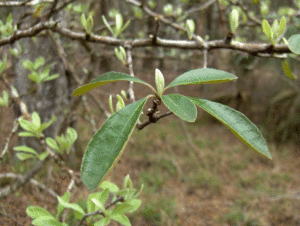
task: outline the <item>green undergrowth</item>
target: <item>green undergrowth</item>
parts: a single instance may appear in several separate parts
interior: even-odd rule
[[[288,160],[286,152],[283,148],[281,153],[277,153],[274,161],[265,159],[251,150],[232,135],[230,131],[220,125],[195,125],[187,124],[188,132],[196,149],[190,146],[179,120],[168,119],[147,127],[141,131],[135,131],[133,135],[133,146],[126,150],[138,172],[138,181],[146,186],[143,195],[143,203],[137,215],[132,218],[132,224],[143,222],[147,225],[184,225],[184,216],[189,213],[181,211],[181,206],[189,207],[195,205],[189,198],[195,196],[199,205],[199,213],[203,207],[201,203],[209,203],[213,199],[219,200],[226,205],[226,211],[222,210],[223,206],[215,207],[214,225],[268,225],[264,223],[272,220],[272,212],[277,210],[269,200],[273,197],[287,193],[292,182],[297,175],[285,170],[278,171],[273,169],[281,165],[280,159]],[[226,190],[227,186],[235,190],[231,193]],[[187,198],[185,202],[181,203],[183,197]],[[297,207],[300,212],[300,204]],[[193,218],[199,218],[196,214]],[[281,159],[281,155],[286,156]]]

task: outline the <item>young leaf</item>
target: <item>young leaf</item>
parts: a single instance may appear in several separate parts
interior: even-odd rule
[[[149,96],[128,105],[115,113],[111,117],[107,119],[98,131],[94,134],[89,143],[86,151],[83,157],[81,169],[81,177],[83,182],[89,190],[95,189],[100,182],[106,177],[115,164],[122,153],[138,119]]]
[[[115,33],[109,24],[104,15],[102,15],[102,19],[105,25],[111,33],[114,37],[115,35]]]
[[[109,104],[112,115],[114,112],[112,99],[112,95],[110,95],[109,98]],[[74,94],[73,93],[73,95],[74,95]]]
[[[220,83],[230,81],[237,79],[238,78],[234,75],[224,71],[208,68],[203,68],[201,69],[197,69],[186,72],[174,79],[164,90],[168,89],[168,88],[180,85],[203,84],[212,83]]]
[[[41,125],[41,121],[40,117],[37,112],[33,112],[32,115],[32,122],[38,129]]]
[[[288,43],[289,49],[294,53],[299,55],[300,53],[300,34],[296,34],[298,35],[293,35],[289,38]]]
[[[123,22],[123,18],[121,14],[119,13],[117,13],[116,16],[116,21],[115,34],[120,34],[121,28],[122,30]]]
[[[160,98],[164,89],[165,83],[164,77],[160,70],[158,69],[156,69],[155,72],[155,81],[157,90],[157,94]]]
[[[193,20],[191,19],[190,19],[186,21],[186,28],[189,40],[190,39],[192,39],[195,29],[195,24]]]
[[[163,95],[161,98],[163,102],[170,111],[172,111],[172,112],[183,120],[190,122],[194,122],[196,120],[197,114],[197,109],[194,103],[188,98],[182,95],[178,94],[170,94],[168,95]]]
[[[118,94],[116,96],[118,100],[118,103],[120,103],[120,106],[121,108],[125,107],[125,103],[122,97]]]
[[[258,128],[243,114],[227,106],[214,102],[199,98],[189,97],[194,103],[213,116],[221,122],[231,130],[234,135],[235,135],[247,145],[252,148],[259,153],[271,159],[272,159],[271,155],[268,149],[266,142]]]
[[[16,155],[18,159],[20,159],[22,161],[32,158],[36,158],[37,157],[31,154],[23,153],[17,153]]]
[[[230,14],[230,26],[232,34],[238,27],[239,25],[239,13],[237,9],[233,9]]]
[[[279,37],[282,33],[283,35],[284,30],[285,32],[286,24],[286,20],[284,16],[282,16],[282,19],[281,17],[279,28],[278,35]]]
[[[46,151],[44,152],[39,155],[38,154],[38,159],[42,161],[46,159],[46,158],[49,154],[50,153]]]
[[[110,219],[109,217],[104,217],[106,218],[102,218],[99,222],[98,220],[94,225],[95,226],[104,226],[109,225],[111,220]]]
[[[86,213],[84,211],[78,204],[74,203],[69,203],[58,196],[57,199],[58,197],[58,202],[63,206],[66,208],[67,208],[74,209],[72,210],[79,212],[82,216]]]
[[[270,25],[267,20],[264,19],[262,22],[262,29],[263,31],[271,42],[272,44],[273,42],[273,33]]]
[[[53,216],[49,217],[51,216],[42,216],[44,217],[39,217],[32,221],[32,224],[36,226],[44,226],[48,225],[55,226],[62,226],[65,224],[58,222],[60,221],[57,221]]]
[[[284,59],[282,63],[282,68],[286,76],[292,79],[297,79],[297,77],[295,76],[290,68],[288,63],[286,59]]]
[[[33,70],[35,70],[44,65],[45,64],[45,60],[44,57],[40,57],[36,59],[33,65]]]
[[[66,206],[64,206],[59,203],[58,202],[56,217],[56,219],[58,219],[62,213],[65,207]],[[70,192],[65,192],[61,198],[64,202],[68,203],[70,199]]]
[[[131,207],[129,211],[127,212],[131,213],[137,210],[140,206],[142,202],[140,199],[129,199],[131,200],[126,200],[126,203],[130,205]]]
[[[111,216],[111,220],[112,219],[118,222],[122,225],[127,226],[131,226],[130,219],[129,221],[128,217],[122,214],[112,214]]]
[[[92,15],[89,15],[89,16],[86,21],[86,32],[89,34],[91,34],[93,27],[93,19]]]
[[[103,189],[104,191],[104,189],[108,189],[111,193],[117,193],[119,190],[118,186],[115,184],[111,182],[106,180],[107,181],[104,181],[101,183],[99,187]]]
[[[85,31],[87,30],[87,22],[86,18],[84,14],[82,14],[81,17],[81,23]]]
[[[91,83],[85,85],[78,88],[73,92],[73,96],[78,96],[82,95],[87,92],[100,86],[110,83],[118,81],[131,81],[141,83],[149,87],[155,92],[156,92],[154,88],[149,84],[135,77],[122,73],[118,72],[113,72],[113,71],[101,75],[95,79],[91,81]]]
[[[9,101],[9,97],[7,91],[3,91],[3,96],[4,97],[0,98],[0,105],[3,106],[8,106],[9,102],[8,99]]]
[[[20,151],[32,154],[32,155],[36,156],[38,155],[36,151],[34,149],[27,146],[17,146],[13,148],[15,151]]]
[[[28,208],[27,206],[26,212],[28,216],[34,219],[40,217],[44,216],[53,217],[48,211],[41,207],[37,206],[29,206]]]
[[[47,137],[46,139],[46,143],[48,146],[49,147],[55,150],[59,150],[59,146],[58,146],[56,141],[52,138],[51,137]]]

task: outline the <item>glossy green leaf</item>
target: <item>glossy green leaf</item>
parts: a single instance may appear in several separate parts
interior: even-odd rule
[[[82,161],[81,172],[81,178],[83,182],[89,190],[95,189],[99,183],[103,180],[112,168],[117,161],[126,145],[127,142],[130,137],[133,130],[138,119],[149,96],[128,105],[115,113],[111,117],[107,119],[101,127],[93,136],[90,141],[88,145]]]
[[[219,83],[231,81],[236,79],[238,78],[234,75],[227,72],[210,68],[204,68],[200,69],[197,69],[186,72],[174,79],[165,89],[176,86],[181,85],[201,84],[214,83]]]
[[[194,103],[188,98],[182,95],[178,94],[170,94],[168,95],[163,95],[161,98],[163,102],[169,110],[182,119],[189,122],[193,122],[196,120],[197,114],[197,109]]]
[[[290,68],[290,67],[286,59],[284,59],[282,63],[282,68],[286,76],[292,79],[297,79],[297,77],[295,76]]]
[[[235,135],[247,145],[252,148],[256,151],[265,156],[272,159],[271,155],[268,149],[266,142],[258,128],[243,114],[227,106],[214,102],[198,98],[189,97],[194,103],[213,116],[221,122],[230,129],[233,133]]]
[[[288,43],[289,48],[292,52],[296,54],[300,54],[300,34],[296,34],[298,35],[294,35],[289,38]]]
[[[141,83],[149,87],[155,92],[155,89],[149,84],[135,77],[122,73],[118,72],[113,72],[113,71],[101,75],[95,79],[91,81],[91,83],[85,85],[78,88],[73,92],[73,96],[78,96],[82,95],[87,92],[100,86],[110,83],[118,81],[131,81]]]

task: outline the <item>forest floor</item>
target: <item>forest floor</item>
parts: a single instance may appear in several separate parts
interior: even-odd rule
[[[209,124],[198,122],[194,124],[185,124],[192,143],[189,143],[181,123],[174,115],[166,120],[147,127],[141,131],[135,131],[119,162],[108,178],[120,186],[128,173],[137,189],[144,183],[144,189],[141,196],[143,202],[138,212],[129,216],[133,225],[225,225],[259,225],[263,226],[274,225],[300,225],[300,202],[299,198],[300,186],[300,152],[295,145],[289,144],[278,146],[268,142],[273,161],[265,158],[249,148],[234,136],[226,127],[217,123]],[[31,219],[26,216],[25,210],[28,205],[37,205],[42,206],[52,213],[56,211],[56,200],[34,186],[27,184],[26,186],[0,201],[0,212],[8,214],[0,217],[0,225],[30,225]],[[59,167],[53,167],[51,180],[47,182],[47,168],[35,178],[46,184],[61,196],[68,184],[69,180],[68,176],[61,174]],[[82,204],[90,192],[81,184],[77,189],[72,201]],[[19,172],[23,170],[21,166],[13,166],[10,159],[10,166],[5,163],[1,165],[1,173],[14,170]],[[90,136],[80,136],[80,143],[84,144],[88,141]],[[82,122],[78,128],[78,132],[84,131],[86,126]],[[69,225],[75,225],[71,220]],[[69,219],[74,215],[69,214]]]

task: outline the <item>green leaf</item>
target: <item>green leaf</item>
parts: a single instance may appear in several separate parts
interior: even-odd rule
[[[278,37],[279,35],[279,25],[278,20],[274,20],[272,26],[272,31],[274,36]]]
[[[46,144],[51,148],[55,150],[59,150],[59,145],[58,147],[57,143],[53,138],[47,137],[46,140]]]
[[[40,217],[45,216],[49,217],[53,217],[54,218],[48,211],[41,207],[37,206],[29,206],[28,208],[27,206],[26,212],[28,216],[34,219]]]
[[[36,134],[29,132],[20,132],[17,134],[21,137],[35,137],[36,135]]]
[[[36,156],[31,154],[23,153],[17,153],[16,155],[18,159],[20,159],[22,161],[32,158],[36,158]]]
[[[109,225],[109,224],[111,220],[107,217],[102,219],[101,220],[96,222],[94,225],[95,226],[104,226]]]
[[[42,153],[38,156],[39,160],[41,160],[42,161],[46,159],[46,158],[49,154],[50,153],[46,151]]]
[[[183,120],[190,122],[194,122],[196,120],[197,114],[197,109],[194,103],[188,98],[182,95],[178,94],[170,94],[168,95],[163,95],[161,98],[163,102],[170,111],[172,111],[172,112]]]
[[[262,29],[263,31],[271,42],[272,44],[273,42],[273,33],[270,25],[267,20],[264,19],[262,22]]]
[[[102,19],[105,25],[111,33],[114,37],[115,35],[115,33],[109,24],[104,15],[102,15]]]
[[[73,92],[73,96],[78,96],[82,95],[87,92],[100,86],[110,83],[118,81],[131,81],[141,83],[149,87],[155,92],[155,89],[149,84],[137,78],[123,73],[115,72],[112,71],[101,75],[95,79],[91,81],[91,83],[85,85],[78,88]]]
[[[92,15],[89,15],[89,16],[86,21],[86,32],[89,34],[91,34],[93,27],[93,19]]]
[[[32,132],[34,132],[34,130],[32,130],[31,124],[32,123],[25,119],[19,119],[20,127],[21,125],[22,129]]]
[[[221,122],[231,130],[234,135],[235,135],[247,145],[252,148],[259,153],[271,159],[272,159],[271,155],[268,149],[266,142],[258,128],[243,114],[227,106],[214,102],[198,98],[189,97],[194,103],[213,116]]]
[[[86,18],[84,14],[82,14],[81,17],[81,23],[85,31],[87,30],[87,22]]]
[[[131,208],[128,212],[132,213],[133,212],[137,210],[140,206],[142,202],[140,199],[132,199],[128,200],[125,202],[131,206]]]
[[[300,34],[296,34],[298,35],[294,35],[289,38],[288,43],[289,49],[294,53],[299,55],[300,53]]]
[[[193,20],[191,19],[190,19],[186,21],[186,28],[187,34],[189,39],[192,39],[195,29],[195,24]]]
[[[72,209],[77,212],[81,214],[80,215],[82,218],[85,213],[84,211],[78,204],[74,203],[69,203],[58,196],[57,199],[58,197],[58,202],[63,206],[66,208],[68,208]]]
[[[35,70],[44,65],[45,64],[45,60],[44,57],[40,57],[36,59],[33,65],[33,70]]]
[[[56,226],[63,226],[63,224],[56,220],[53,216],[51,217],[47,216],[43,216],[43,217],[36,218],[36,219],[32,221],[32,224],[36,226],[49,226],[47,225]]]
[[[115,113],[111,117],[107,119],[101,127],[94,135],[90,141],[88,145],[82,161],[81,172],[81,178],[83,182],[89,190],[95,189],[100,182],[105,178],[116,163],[126,145],[126,144],[130,137],[136,123],[140,116],[147,99],[151,96],[147,96],[147,97],[128,105]]]
[[[3,91],[3,96],[4,97],[0,98],[0,105],[4,106],[8,106],[8,102],[9,98],[8,93],[5,91]]]
[[[104,181],[101,183],[99,187],[103,189],[107,189],[112,193],[117,193],[119,190],[118,186],[115,184],[107,180],[105,181]]]
[[[224,71],[208,68],[204,68],[200,69],[197,69],[186,72],[174,79],[165,89],[176,86],[181,85],[201,84],[216,83],[220,83],[230,81],[237,79],[238,78],[234,75]]]
[[[33,69],[33,65],[32,61],[31,61],[27,59],[26,60],[22,60],[22,65],[25,69],[32,70]]]
[[[131,226],[130,219],[129,221],[128,217],[122,214],[113,214],[111,215],[111,219],[112,219],[116,221],[125,226]]]
[[[279,36],[285,31],[286,25],[286,20],[284,16],[281,17],[283,18],[281,18],[279,27],[278,36]]]
[[[57,218],[58,220],[61,215],[65,207],[66,206],[61,205],[63,204],[58,203],[56,216],[56,220]],[[68,203],[70,199],[70,192],[65,192],[61,198],[64,202]]]
[[[158,69],[156,69],[155,72],[155,81],[157,90],[157,94],[160,98],[162,94],[164,89],[165,83],[164,77],[160,70]]]
[[[50,81],[55,79],[59,77],[59,74],[57,73],[55,74],[54,74],[50,76],[47,76],[44,80],[43,78],[43,82]]]
[[[132,189],[133,188],[132,183],[132,179],[131,181],[130,176],[128,173],[124,179],[123,185],[123,189],[130,188]]]
[[[36,151],[34,149],[27,146],[17,146],[13,148],[15,151],[20,151],[32,154],[36,156],[38,155]]]
[[[118,204],[117,204],[115,208],[113,210],[112,214],[123,214],[127,213],[131,211],[132,207],[130,204],[124,203],[120,203]]]
[[[233,9],[230,14],[230,26],[232,34],[238,27],[239,25],[239,13],[237,9]]]
[[[69,127],[67,130],[67,132],[66,137],[70,145],[71,145],[77,140],[78,136],[77,131],[73,128]]]
[[[285,58],[282,62],[282,68],[286,76],[292,79],[297,79],[297,77],[295,76],[290,68],[290,67],[286,59]]]
[[[120,34],[121,32],[121,31],[123,24],[123,18],[121,14],[119,13],[117,13],[115,17],[116,21],[115,34]]]
[[[112,115],[114,112],[113,106],[112,95],[110,95],[109,98],[109,104]]]
[[[38,129],[41,125],[41,121],[40,117],[37,112],[33,112],[32,115],[32,122]]]

